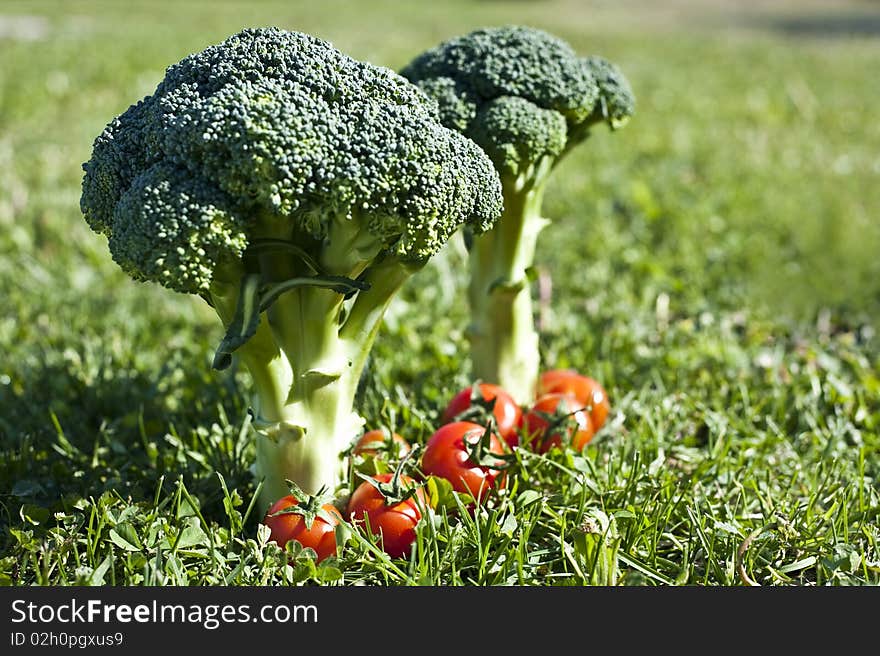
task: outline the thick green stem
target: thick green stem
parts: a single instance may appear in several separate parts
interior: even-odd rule
[[[339,454],[360,434],[364,421],[353,409],[359,381],[386,308],[408,274],[408,269],[393,260],[388,259],[370,268],[365,277],[371,288],[358,294],[347,309],[341,295],[326,289],[304,288],[293,290],[279,297],[267,313],[268,323],[289,364],[292,375],[282,414],[280,419],[254,422],[258,433],[256,474],[263,479],[262,501],[264,505],[287,493],[285,479],[292,479],[307,493],[315,493],[323,486],[333,487],[341,481],[344,466]],[[263,262],[263,270],[274,277],[289,275],[281,263]]]
[[[353,354],[353,366],[363,370],[372,345],[377,335],[385,313],[393,298],[401,287],[421,266],[415,264],[403,263],[392,257],[387,257],[371,267],[364,280],[370,285],[368,290],[359,293],[349,312],[339,336],[347,343],[348,352]]]
[[[262,499],[264,505],[286,493],[285,478],[293,480],[308,493],[315,493],[323,485],[332,486],[339,483],[343,472],[340,454],[360,432],[364,421],[353,409],[358,383],[385,312],[394,295],[411,273],[408,268],[391,259],[372,267],[365,278],[372,286],[355,298],[344,321],[340,322],[341,296],[322,289],[303,289],[290,293],[270,310],[270,324],[291,363],[293,380],[281,422],[261,425],[257,445],[257,472],[264,480]]]
[[[472,321],[467,332],[471,343],[471,358],[474,377],[500,385],[513,395],[518,402],[525,404],[534,398],[540,364],[539,341],[534,321],[531,292],[527,270],[533,265],[538,235],[547,222],[540,214],[544,187],[542,170],[541,175],[531,178],[533,184],[527,186],[509,181],[504,184],[504,213],[492,230],[474,238],[469,254],[470,280],[468,294]]]
[[[325,486],[332,487],[341,482],[343,471],[341,453],[360,434],[364,421],[353,409],[358,384],[387,306],[413,269],[389,257],[372,266],[363,258],[375,255],[375,241],[357,236],[355,224],[339,222],[335,236],[358,250],[346,264],[341,253],[322,252],[321,263],[332,274],[354,277],[368,268],[363,277],[370,287],[346,303],[342,295],[324,287],[296,287],[279,295],[261,318],[256,334],[234,352],[251,373],[255,389],[253,426],[256,437],[256,476],[262,483],[260,503],[264,508],[289,492],[285,480],[290,479],[311,495]],[[258,256],[247,260],[248,271],[257,267],[264,283],[277,283],[309,274],[308,265],[282,248],[261,250]],[[246,266],[241,263],[215,278],[210,297],[222,321],[228,326],[234,314],[241,280]],[[282,223],[265,220],[262,237],[282,240],[290,238]]]
[[[288,492],[285,479],[293,480],[307,493],[314,494],[323,486],[333,487],[341,480],[342,468],[340,453],[359,433],[364,421],[352,409],[360,371],[354,370],[344,343],[338,338],[339,318],[343,303],[343,296],[328,289],[305,287],[286,292],[277,299],[266,313],[265,319],[290,368],[291,375],[280,417],[258,417],[254,424],[257,434],[256,475],[264,481],[260,500],[267,505]],[[261,270],[268,281],[280,281],[300,274],[298,264],[286,258],[267,256],[261,259]]]
[[[252,403],[252,408],[258,417],[263,417],[271,421],[280,421],[284,415],[284,408],[292,378],[292,374],[288,361],[278,346],[268,325],[262,321],[255,335],[236,351],[237,356],[247,369],[252,379],[255,394]],[[210,293],[214,309],[225,327],[231,323],[237,302],[243,271],[239,266],[216,270]]]
[[[299,375],[300,384],[294,385],[284,410],[284,420],[277,422],[262,422],[255,425],[257,433],[257,450],[256,475],[264,481],[260,500],[265,507],[288,492],[285,479],[292,480],[308,493],[314,494],[323,486],[333,487],[340,482],[343,470],[340,454],[359,434],[364,421],[352,408],[358,380],[357,373],[349,369],[336,378]]]

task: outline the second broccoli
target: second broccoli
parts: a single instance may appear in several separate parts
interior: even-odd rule
[[[475,140],[491,157],[501,177],[505,210],[496,227],[471,241],[469,296],[472,321],[469,332],[474,377],[503,386],[522,404],[533,400],[540,365],[538,337],[534,324],[529,278],[539,234],[548,221],[540,214],[544,192],[551,173],[565,154],[588,137],[592,127],[605,121],[612,129],[622,126],[633,112],[634,98],[627,81],[616,67],[600,57],[580,57],[561,39],[532,27],[509,26],[481,29],[447,41],[417,57],[400,72],[438,100],[443,123]]]

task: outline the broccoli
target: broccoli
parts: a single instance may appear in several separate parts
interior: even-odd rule
[[[634,96],[626,79],[615,65],[600,57],[579,57],[566,42],[541,30],[517,25],[476,30],[466,35],[448,40],[416,57],[400,72],[439,102],[442,124],[465,134],[479,144],[491,158],[502,180],[504,213],[494,228],[477,238],[468,239],[470,279],[468,293],[472,321],[468,331],[474,376],[501,385],[523,404],[533,399],[540,361],[538,336],[534,323],[529,283],[538,235],[549,221],[540,215],[544,191],[553,170],[567,152],[587,138],[595,125],[604,122],[613,129],[623,126],[634,111]]]
[[[91,229],[106,236],[113,260],[135,280],[156,282],[175,291],[199,295],[215,310],[226,331],[212,365],[222,371],[237,357],[251,375],[254,391],[251,410],[256,436],[256,475],[263,480],[262,501],[268,503],[288,493],[286,478],[310,493],[341,481],[342,453],[365,423],[354,408],[357,388],[384,313],[396,293],[462,225],[479,234],[490,229],[502,210],[501,184],[489,157],[472,141],[440,124],[437,103],[396,72],[351,58],[312,35],[272,28],[246,29],[171,66],[154,92],[111,121],[94,143],[82,183],[81,210]]]

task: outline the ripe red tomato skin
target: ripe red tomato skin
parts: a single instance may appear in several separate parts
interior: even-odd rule
[[[455,491],[470,494],[474,499],[483,500],[493,488],[504,488],[505,478],[501,470],[468,462],[468,445],[472,445],[483,436],[486,428],[473,422],[453,422],[442,426],[428,439],[422,457],[421,468],[425,475],[432,475],[444,478],[450,482]],[[504,454],[504,448],[499,438],[494,433],[490,435],[490,453]]]
[[[352,455],[370,455],[377,456],[381,454],[378,449],[366,446],[375,442],[385,442],[387,438],[386,433],[381,429],[373,429],[364,433],[357,441],[352,451]],[[393,433],[392,438],[394,442],[398,447],[397,457],[402,457],[410,451],[410,446],[406,439],[397,433]]]
[[[610,411],[610,404],[607,393],[600,383],[594,379],[571,369],[556,369],[543,372],[540,376],[538,386],[538,397],[550,393],[562,393],[571,395],[585,406],[593,406],[589,413],[594,431],[598,431],[604,424]]]
[[[367,481],[363,481],[353,492],[348,503],[346,513],[353,522],[363,522],[366,518],[369,522],[370,531],[376,536],[381,536],[380,543],[384,551],[393,557],[407,557],[416,538],[415,528],[422,517],[421,508],[427,506],[422,488],[418,488],[415,495],[401,502],[390,505],[378,490]],[[394,474],[384,473],[373,476],[380,482],[389,483]],[[416,485],[415,480],[407,476],[401,476],[400,480],[403,485]]]
[[[335,519],[331,524],[320,517],[315,517],[311,529],[307,529],[303,516],[295,513],[287,513],[273,517],[270,515],[297,503],[297,499],[292,495],[288,495],[279,499],[269,508],[263,522],[271,531],[269,541],[274,541],[283,549],[289,540],[295,540],[303,546],[313,548],[317,555],[316,562],[320,562],[329,556],[336,554],[335,527],[341,517],[338,510],[331,504],[325,504],[321,507]]]
[[[546,453],[554,446],[562,446],[562,433],[567,431],[572,449],[579,451],[591,441],[595,433],[589,413],[585,410],[578,410],[572,415],[570,423],[566,423],[549,435],[545,434],[549,427],[549,421],[541,413],[552,415],[556,412],[560,403],[567,402],[571,404],[571,412],[582,404],[574,397],[560,393],[550,393],[540,396],[524,416],[522,424],[522,433],[524,438],[534,451],[541,453]]]
[[[498,433],[510,446],[518,446],[518,430],[522,416],[522,410],[512,396],[500,386],[489,383],[480,383],[479,388],[482,398],[487,402],[495,399],[493,414],[496,422]],[[443,424],[452,422],[454,417],[465,411],[469,407],[472,393],[472,386],[468,386],[462,390],[450,401],[441,418]]]

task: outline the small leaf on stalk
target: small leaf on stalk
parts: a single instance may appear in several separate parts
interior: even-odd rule
[[[210,546],[210,541],[208,536],[201,527],[200,520],[196,517],[191,517],[186,520],[184,528],[180,532],[174,545],[176,549],[185,549],[197,546]]]
[[[368,290],[370,285],[363,281],[340,276],[327,276],[318,275],[314,276],[295,277],[265,286],[260,301],[259,308],[261,312],[267,310],[279,296],[288,291],[303,287],[311,287],[326,288],[342,295],[347,299],[358,292]]]
[[[260,320],[260,276],[256,274],[248,274],[242,278],[240,290],[233,318],[222,340],[215,353],[212,365],[215,370],[223,370],[229,367],[232,361],[232,353],[247,342],[257,331]]]
[[[344,522],[339,522],[335,527],[334,536],[338,551],[340,549],[351,539],[352,531],[348,524]]]
[[[526,281],[522,280],[514,281],[507,278],[498,278],[490,284],[488,291],[489,294],[496,293],[508,294],[514,296],[525,289],[526,285]]]

